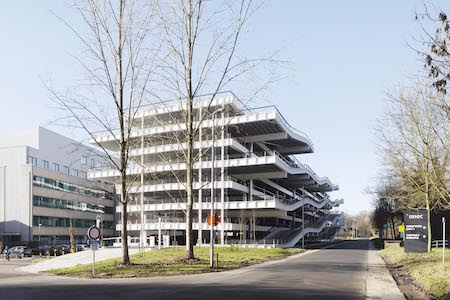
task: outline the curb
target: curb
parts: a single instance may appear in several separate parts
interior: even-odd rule
[[[367,264],[368,274],[366,281],[366,299],[375,299],[398,300],[405,300],[406,298],[400,290],[397,284],[392,276],[389,271],[384,261],[378,251],[374,246],[372,241],[369,241],[368,266]]]

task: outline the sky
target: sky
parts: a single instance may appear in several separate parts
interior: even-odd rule
[[[352,213],[371,209],[371,195],[365,191],[370,188],[381,171],[382,158],[377,154],[373,129],[376,119],[381,117],[385,106],[385,92],[396,85],[407,82],[408,77],[421,71],[422,64],[418,56],[406,45],[421,32],[414,18],[414,11],[422,9],[424,2],[415,0],[339,1],[332,0],[312,1],[272,0],[251,20],[247,40],[243,46],[246,53],[282,49],[280,56],[290,62],[291,70],[286,70],[285,79],[270,87],[265,94],[264,104],[275,104],[292,126],[308,134],[314,143],[315,153],[298,156],[299,160],[308,164],[321,176],[326,176],[339,185],[340,190],[331,194],[332,198],[344,198],[345,203],[340,209]],[[0,50],[1,65],[0,80],[2,111],[0,121],[0,132],[39,126],[48,126],[58,113],[54,109],[42,81],[51,81],[63,85],[78,76],[79,68],[72,56],[80,47],[79,41],[51,12],[70,20],[74,19],[75,14],[59,1],[46,0],[36,1],[22,1],[2,0],[0,35],[3,40]],[[433,4],[450,13],[450,5],[442,1],[434,1]],[[67,135],[64,128],[49,128]],[[247,91],[233,91],[238,95]]]

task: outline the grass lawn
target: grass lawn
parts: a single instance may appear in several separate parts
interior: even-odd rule
[[[113,259],[97,262],[95,267],[96,271],[96,277],[103,277],[107,278],[116,277],[140,277],[163,276],[191,274],[219,271],[234,269],[267,261],[281,258],[302,252],[304,250],[298,249],[262,248],[241,248],[233,246],[234,247],[216,247],[214,252],[219,254],[219,269],[210,270],[209,265],[209,247],[195,247],[194,253],[197,259],[188,261],[183,259],[184,251],[183,247],[149,251],[142,257],[142,254],[135,254],[130,256],[132,265],[127,267],[120,264],[120,258]],[[87,264],[83,265],[79,265],[69,268],[56,269],[48,271],[51,274],[84,277],[92,277],[91,270],[92,264]]]
[[[422,285],[427,291],[440,299],[450,299],[450,250],[446,248],[445,255],[446,261],[444,266],[442,263],[442,248],[435,249],[430,253],[404,253],[404,248],[396,247],[392,247],[379,251],[383,256],[387,258],[390,263],[400,266],[403,266],[411,275],[415,279],[422,284]]]

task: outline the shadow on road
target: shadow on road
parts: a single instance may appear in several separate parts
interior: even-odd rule
[[[337,294],[335,290],[317,289],[307,289],[296,286],[290,289],[282,289],[268,285],[179,285],[175,284],[167,285],[160,285],[140,283],[138,284],[119,284],[115,283],[111,284],[105,280],[105,284],[63,285],[49,285],[41,284],[38,286],[30,286],[26,287],[22,286],[11,286],[1,288],[2,292],[2,297],[6,299],[31,299],[35,300],[46,299],[54,299],[58,298],[66,300],[74,299],[78,300],[83,299],[94,299],[98,300],[105,299],[179,299],[246,299],[244,300],[254,299],[364,299],[363,295],[350,292],[341,292]],[[168,278],[168,282],[172,279]]]

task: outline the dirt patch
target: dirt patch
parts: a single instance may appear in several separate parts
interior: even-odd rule
[[[403,266],[392,264],[386,259],[383,255],[382,257],[386,264],[391,274],[395,280],[402,293],[405,295],[406,299],[411,300],[425,300],[429,299],[432,300],[439,299],[434,296],[430,294],[424,289],[420,283],[415,280]]]

